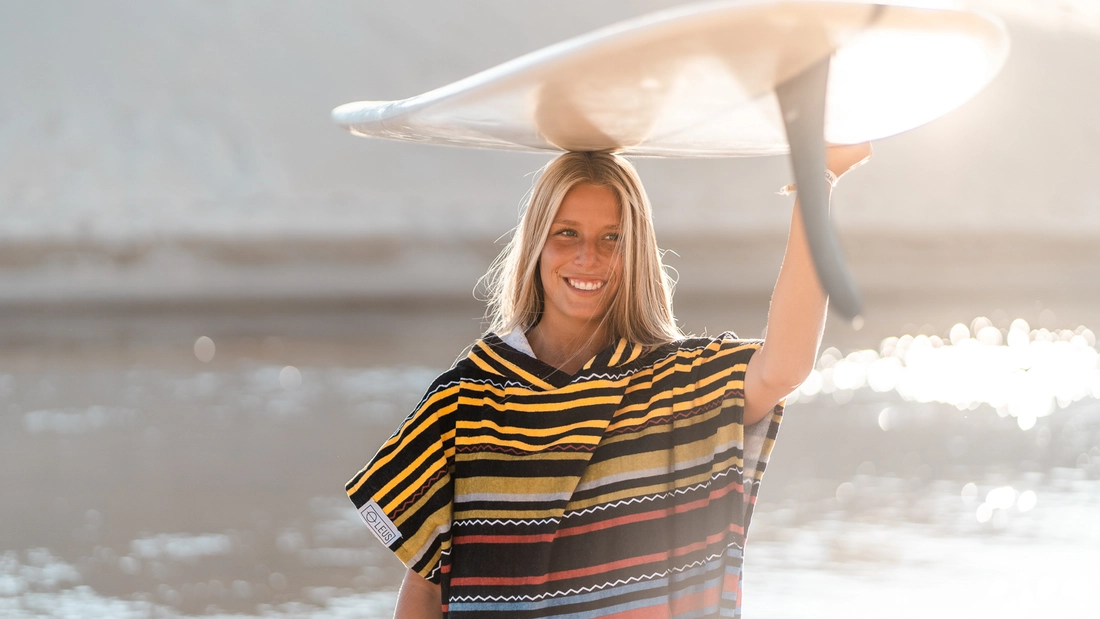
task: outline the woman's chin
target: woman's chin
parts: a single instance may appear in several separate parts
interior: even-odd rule
[[[598,309],[595,310],[572,313],[569,317],[571,321],[580,325],[588,326],[602,322],[606,315],[606,311],[602,311]]]

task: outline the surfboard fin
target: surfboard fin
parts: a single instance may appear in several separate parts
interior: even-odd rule
[[[798,200],[812,256],[819,281],[830,298],[831,307],[855,326],[861,324],[862,302],[854,281],[846,265],[836,232],[829,215],[829,195],[823,176],[825,168],[825,149],[824,130],[826,93],[831,57],[826,57],[801,73],[776,87],[776,91],[790,147],[790,160],[798,190]]]

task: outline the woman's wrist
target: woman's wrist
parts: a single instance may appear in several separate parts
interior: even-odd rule
[[[835,188],[838,181],[838,176],[827,168],[824,173],[826,182],[829,184],[830,188]],[[777,193],[784,196],[793,194],[797,192],[797,183],[791,183],[782,187],[781,187]]]

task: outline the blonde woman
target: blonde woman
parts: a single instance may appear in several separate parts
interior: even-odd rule
[[[548,164],[538,179],[514,236],[489,273],[491,330],[455,366],[437,378],[415,410],[346,489],[372,532],[408,566],[396,609],[397,618],[647,618],[736,616],[740,614],[742,553],[758,487],[782,414],[782,399],[801,383],[813,367],[824,324],[827,299],[816,279],[798,209],[794,210],[784,261],[772,297],[765,341],[741,340],[729,333],[710,338],[684,337],[675,325],[669,283],[656,242],[648,198],[632,165],[618,155],[598,153],[565,153]],[[869,144],[829,148],[826,163],[837,178],[870,156]]]

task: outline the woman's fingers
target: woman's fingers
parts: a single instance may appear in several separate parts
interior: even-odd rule
[[[829,170],[833,172],[838,177],[870,160],[873,153],[873,149],[870,142],[858,143],[860,144],[842,145],[828,145],[826,149],[826,164]]]

